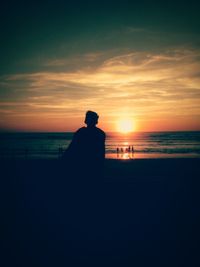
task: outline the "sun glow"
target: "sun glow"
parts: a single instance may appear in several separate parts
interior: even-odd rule
[[[134,125],[132,119],[127,118],[125,119],[120,119],[117,123],[117,130],[122,133],[129,133],[133,131],[134,131]]]

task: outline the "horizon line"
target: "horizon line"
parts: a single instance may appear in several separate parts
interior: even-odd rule
[[[130,134],[139,133],[156,133],[173,132],[200,132],[200,130],[168,130],[162,131],[163,130],[159,131],[134,131],[126,133],[124,133],[117,131],[103,131],[107,133],[112,133],[124,135],[125,136]],[[0,130],[0,134],[5,133],[3,134],[10,133],[74,133],[78,130],[72,131],[34,131],[20,130],[22,131],[16,130]]]

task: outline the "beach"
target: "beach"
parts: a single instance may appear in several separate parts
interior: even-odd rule
[[[199,236],[200,214],[199,207],[200,201],[199,192],[200,184],[199,177],[200,171],[199,167],[200,159],[179,159],[166,159],[106,160],[103,179],[95,179],[95,172],[92,178],[74,177],[68,172],[69,166],[57,159],[21,159],[1,160],[1,168],[2,238],[4,249],[3,258],[8,266],[199,266]]]

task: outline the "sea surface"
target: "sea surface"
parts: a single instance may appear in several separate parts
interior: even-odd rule
[[[106,158],[122,159],[153,158],[200,158],[200,132],[140,132],[136,133],[127,134],[111,133],[107,133],[106,144]],[[15,133],[0,133],[0,158],[59,158],[71,142],[73,134],[68,132],[64,133],[30,133],[19,132]]]

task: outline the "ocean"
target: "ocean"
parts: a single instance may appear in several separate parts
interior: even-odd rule
[[[139,132],[128,134],[110,133],[106,133],[107,136],[106,141],[106,158],[118,159],[122,159],[155,158],[200,158],[200,132]],[[0,133],[0,158],[59,158],[71,142],[73,135],[74,134],[69,132],[63,133],[59,132],[45,133],[32,133],[17,132],[13,133]]]

